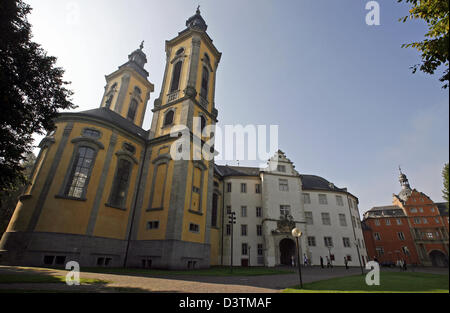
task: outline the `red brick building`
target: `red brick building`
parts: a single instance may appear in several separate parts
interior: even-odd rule
[[[364,214],[363,223],[363,231],[368,254],[372,259],[376,257],[381,264],[396,264],[398,260],[402,260],[409,264],[414,264],[426,266],[448,266],[449,242],[448,208],[445,203],[435,203],[425,194],[410,187],[407,177],[400,171],[399,179],[402,189],[398,195],[393,194],[393,205],[372,208]]]

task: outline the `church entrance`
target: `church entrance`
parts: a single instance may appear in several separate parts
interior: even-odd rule
[[[448,265],[448,259],[446,255],[442,252],[437,250],[434,250],[429,253],[429,254],[432,264],[432,266],[441,267],[447,267]]]
[[[282,240],[281,240],[279,244],[280,252],[280,264],[292,266],[292,256],[294,257],[295,263],[296,261],[296,247],[295,242],[291,239],[286,238]]]

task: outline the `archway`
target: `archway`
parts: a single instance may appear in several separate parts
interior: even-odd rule
[[[434,250],[429,253],[429,256],[431,260],[433,266],[440,267],[448,267],[448,258],[442,251],[436,250]]]
[[[291,239],[286,238],[282,240],[281,240],[279,244],[280,252],[280,264],[287,265],[292,265],[292,261],[291,257],[294,256],[295,259],[296,253],[296,247],[295,242]]]

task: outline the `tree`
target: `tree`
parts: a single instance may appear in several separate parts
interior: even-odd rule
[[[31,27],[26,16],[31,12],[31,8],[21,0],[1,0],[0,5],[0,104],[1,108],[0,121],[0,191],[10,190],[16,185],[18,179],[24,184],[23,163],[33,148],[33,140],[32,135],[36,133],[41,134],[54,128],[54,119],[57,115],[59,109],[75,108],[69,98],[73,93],[65,87],[70,83],[63,80],[64,69],[55,66],[56,58],[48,55],[37,43],[31,41]]]
[[[10,190],[0,191],[0,239],[2,233],[5,232],[13,213],[17,203],[19,197],[25,190],[27,183],[24,183],[21,179],[17,178],[15,184]],[[25,161],[21,164],[23,168],[23,175],[27,178],[31,175],[36,159],[35,155],[32,153],[26,155]]]
[[[449,200],[449,163],[446,163],[442,171],[443,181],[444,189],[442,190],[443,194],[443,198],[447,201],[448,204]]]
[[[433,75],[439,66],[445,65],[443,75],[439,80],[444,83],[443,88],[447,88],[449,84],[449,4],[448,0],[396,0],[399,2],[405,1],[407,3],[411,3],[412,7],[409,11],[409,15],[399,19],[399,21],[406,22],[407,19],[422,19],[427,23],[428,31],[425,35],[425,39],[420,42],[415,42],[407,44],[401,46],[407,48],[411,47],[417,49],[421,54],[422,62],[411,67],[413,74],[418,70]]]

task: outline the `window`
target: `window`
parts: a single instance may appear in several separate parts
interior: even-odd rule
[[[313,225],[313,216],[312,212],[308,211],[305,211],[305,218],[306,224],[311,225]]]
[[[283,216],[290,215],[290,205],[280,205],[280,215]]]
[[[99,138],[101,137],[101,133],[98,130],[87,128],[83,130],[83,136],[95,138]]]
[[[133,100],[131,100],[127,116],[127,119],[134,121],[137,109],[138,103],[134,98]]]
[[[91,148],[82,146],[78,149],[70,174],[69,178],[68,183],[65,190],[65,196],[77,198],[81,198],[84,194],[87,187],[88,178],[90,174],[94,161],[95,155],[95,150]]]
[[[189,227],[189,231],[196,233],[199,233],[199,226],[198,224],[190,223]]]
[[[227,215],[228,214],[232,213],[231,212],[231,206],[228,205],[226,208]]]
[[[319,199],[319,204],[326,205],[327,203],[327,195],[325,194],[320,194],[318,195]]]
[[[262,225],[256,225],[257,227],[257,236],[262,236]]]
[[[385,222],[386,225],[389,226],[391,225],[390,220],[391,219],[386,219]]]
[[[324,237],[324,241],[325,247],[333,247],[333,244],[332,237]]]
[[[55,260],[55,264],[58,265],[63,265],[65,264],[66,256],[56,256]]]
[[[376,247],[376,251],[378,256],[380,257],[384,255],[384,251],[383,247]]]
[[[309,236],[308,239],[308,246],[316,246],[316,241],[314,236]]]
[[[208,69],[205,67],[203,67],[202,77],[201,86],[200,96],[204,99],[206,100],[208,95],[208,89],[209,73]]]
[[[405,237],[403,232],[399,232],[397,233],[399,240],[405,240]]]
[[[375,225],[378,226],[380,226],[380,220],[376,219],[375,221]]]
[[[231,235],[231,224],[226,224],[226,235],[229,236]]]
[[[344,204],[343,205],[343,200],[342,196],[338,195],[336,195],[336,202],[338,206],[343,206]]]
[[[400,219],[396,219],[397,225],[402,225],[402,220]]]
[[[288,180],[286,179],[279,179],[279,190],[282,191],[289,191],[288,184]]]
[[[114,95],[110,95],[107,99],[105,103],[105,107],[108,108],[112,107],[111,106],[111,105],[113,98]]]
[[[148,221],[147,224],[147,230],[156,229],[160,228],[159,227],[159,221]]]
[[[44,264],[47,265],[52,265],[54,260],[55,256],[50,256],[46,255],[45,257],[44,255]]]
[[[232,190],[232,185],[229,181],[229,183],[227,183],[227,192],[231,192]]]
[[[350,247],[350,239],[347,237],[343,237],[343,246],[346,247]]]
[[[411,208],[410,211],[412,213],[417,213],[417,209],[415,208]]]
[[[247,207],[245,206],[241,206],[241,217],[247,217]]]
[[[419,212],[423,213],[424,212],[422,207],[419,207]]]
[[[374,235],[375,240],[380,241],[381,239],[380,234],[377,232],[375,232]]]
[[[423,223],[425,224],[429,223],[428,222],[427,218],[423,218]]]
[[[308,193],[303,193],[303,198],[304,204],[309,204],[311,203],[310,194]]]
[[[169,92],[171,93],[178,90],[179,88],[179,84],[181,71],[182,65],[182,61],[178,61],[175,65],[173,69],[172,79],[171,84],[170,90]]]
[[[277,171],[285,173],[283,172],[286,172],[286,168],[285,165],[277,165]]]
[[[163,125],[164,127],[172,124],[174,119],[174,111],[172,110],[168,110],[170,111],[166,112],[164,119]]]
[[[248,229],[247,225],[241,225],[241,236],[247,236],[247,229]]]
[[[330,213],[321,213],[322,219],[323,226],[324,225],[331,225]]]
[[[430,209],[433,214],[435,212],[435,208],[433,207],[430,208]]]
[[[177,56],[183,53],[184,52],[184,48],[181,48],[177,50],[176,55]]]
[[[136,86],[135,86],[134,90],[135,94],[139,95],[140,97],[141,93],[142,93],[140,88]]]
[[[421,224],[421,219],[419,218],[414,218],[414,223],[417,224]]]
[[[350,208],[352,209],[353,207],[353,203],[349,197],[348,201],[349,207]]]
[[[241,183],[241,193],[246,193],[247,192],[247,188],[245,187],[247,187],[246,183]]]
[[[255,193],[260,194],[261,192],[261,184],[255,184]]]
[[[262,217],[262,211],[261,207],[256,207],[256,217]]]
[[[242,243],[241,250],[242,255],[247,255],[248,251],[248,244],[246,243]]]
[[[113,187],[111,192],[110,205],[117,207],[121,207],[125,206],[126,193],[128,188],[128,186],[131,170],[131,162],[127,160],[123,159],[119,159],[118,164],[118,168],[114,180]]]
[[[257,253],[259,256],[263,255],[263,244],[258,244],[257,247]]]
[[[339,214],[339,218],[340,226],[346,227],[347,225],[345,214]]]
[[[207,122],[205,117],[202,115],[200,115],[200,123],[202,135],[203,137],[203,131],[206,126]]]
[[[217,227],[217,221],[218,203],[218,195],[215,193],[213,193],[213,198],[211,216],[211,226],[213,227]]]

